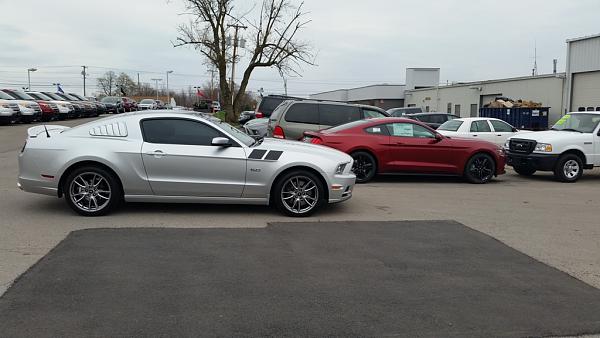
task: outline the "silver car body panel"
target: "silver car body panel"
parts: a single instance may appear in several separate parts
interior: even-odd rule
[[[355,179],[352,169],[352,158],[346,154],[327,147],[292,141],[267,139],[261,144],[247,147],[233,135],[217,123],[188,112],[143,111],[123,114],[101,119],[72,128],[53,125],[33,127],[29,129],[26,147],[19,157],[19,169],[18,186],[25,191],[55,196],[60,196],[59,183],[70,167],[86,162],[100,163],[111,169],[121,181],[126,201],[143,202],[254,204],[269,204],[271,188],[278,176],[287,169],[298,167],[311,168],[320,175],[327,189],[330,203],[341,202],[351,197]],[[231,147],[203,146],[168,144],[155,144],[144,142],[140,125],[141,121],[150,118],[183,118],[203,123],[216,129],[240,145]],[[339,165],[347,163],[343,172],[335,174]],[[46,128],[51,137],[46,136]]]

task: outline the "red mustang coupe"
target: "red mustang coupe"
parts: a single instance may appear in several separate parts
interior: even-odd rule
[[[357,177],[357,183],[369,182],[376,174],[406,173],[456,175],[465,177],[467,181],[478,184],[487,183],[494,177],[505,173],[505,154],[503,149],[494,144],[483,141],[445,137],[420,122],[402,118],[378,118],[353,122],[318,132],[305,132],[304,142],[328,146],[350,154],[354,159],[353,170]]]

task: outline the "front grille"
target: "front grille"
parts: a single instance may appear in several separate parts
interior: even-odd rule
[[[20,112],[19,105],[15,103],[10,103],[9,105],[10,109],[14,112],[18,114],[20,114]]]
[[[39,105],[33,105],[32,108],[36,113],[41,114],[42,112],[42,111]]]
[[[54,103],[49,103],[49,106],[52,108],[53,112],[58,113],[59,111],[58,105]]]
[[[525,154],[529,154],[533,152],[537,144],[537,142],[532,140],[516,139],[511,139],[509,144],[509,148],[512,152]]]

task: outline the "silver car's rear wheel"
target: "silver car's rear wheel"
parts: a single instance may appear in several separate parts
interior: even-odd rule
[[[305,217],[310,215],[320,207],[325,196],[323,185],[317,176],[311,172],[302,170],[290,172],[279,178],[274,186],[273,193],[274,202],[281,211],[290,216],[297,217]]]
[[[85,212],[97,212],[105,208],[109,203],[112,194],[110,185],[107,179],[100,174],[92,172],[86,172],[76,176],[71,182],[69,188],[71,200],[75,206]]]
[[[99,216],[108,214],[113,208],[120,204],[122,197],[122,189],[118,180],[113,173],[104,168],[92,166],[77,168],[70,172],[64,181],[63,189],[66,201],[73,210],[82,215],[87,216]]]

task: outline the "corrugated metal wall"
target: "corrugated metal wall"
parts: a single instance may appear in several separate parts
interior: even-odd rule
[[[595,38],[592,38],[583,40],[573,41],[569,44],[570,51],[570,72],[573,73],[596,71],[600,70],[600,36]]]

